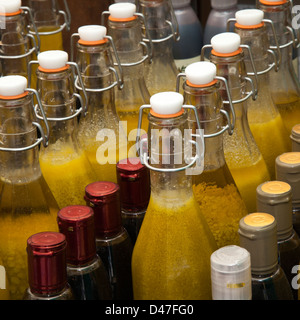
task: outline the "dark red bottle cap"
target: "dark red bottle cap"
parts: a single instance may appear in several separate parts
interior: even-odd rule
[[[92,183],[86,186],[85,191],[85,198],[87,205],[93,208],[94,212],[95,225],[95,229],[96,237],[102,238],[105,237],[109,237],[116,234],[120,232],[122,227],[122,223],[120,201],[120,190],[119,185],[112,182],[101,181]]]
[[[83,265],[93,260],[96,254],[95,226],[94,225],[94,214],[93,209],[87,206],[75,205],[71,205],[73,206],[68,206],[62,209],[58,212],[58,221],[59,231],[65,235],[67,244],[66,255],[67,259],[67,263],[78,266]]]
[[[29,286],[32,293],[43,295],[53,295],[62,291],[65,287],[67,283],[66,256],[66,238],[62,233],[54,232],[42,232],[32,235],[27,241],[28,271],[28,276]]]
[[[150,174],[148,168],[141,163],[140,159],[138,157],[134,158],[130,158],[121,160],[117,163],[117,180],[120,187],[120,193],[121,207],[123,210],[135,212],[144,211],[146,210],[149,202],[150,194]]]

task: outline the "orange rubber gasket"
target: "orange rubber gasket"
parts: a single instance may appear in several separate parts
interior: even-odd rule
[[[237,28],[244,29],[256,29],[260,28],[264,26],[264,25],[263,21],[262,23],[255,25],[242,25],[238,23],[235,23],[235,25]]]
[[[71,66],[67,65],[65,66],[60,68],[54,69],[46,69],[40,66],[39,65],[38,70],[46,73],[53,73],[60,72],[66,70]]]
[[[12,16],[17,15],[22,13],[22,10],[21,9],[15,12],[10,13],[6,13],[0,12],[0,16]]]
[[[239,49],[231,53],[226,53],[228,54],[216,52],[213,48],[211,51],[211,55],[212,54],[216,56],[225,57],[229,57],[237,55],[241,53],[242,52],[242,48],[239,48]]]
[[[217,81],[216,79],[214,80],[209,83],[203,85],[199,85],[193,84],[188,80],[186,80],[186,84],[191,87],[195,87],[200,88],[208,87],[213,85],[218,82]]]
[[[182,115],[184,111],[183,107],[180,111],[174,114],[159,114],[155,112],[151,109],[150,111],[151,115],[152,115],[159,118],[172,118]]]
[[[28,95],[28,91],[26,91],[23,93],[18,95],[12,96],[6,96],[0,95],[0,99],[5,100],[13,100],[22,98]]]
[[[265,5],[273,6],[280,5],[287,3],[287,0],[283,0],[278,2],[273,2],[273,1],[271,2],[263,0],[259,0],[259,2]]]
[[[96,41],[92,41],[80,40],[82,39],[78,40],[78,43],[82,45],[91,46],[103,44],[109,41],[106,38],[101,40]]]
[[[136,19],[137,17],[138,16],[134,16],[127,18],[115,18],[110,15],[108,19],[111,21],[118,22],[123,22],[132,21]]]

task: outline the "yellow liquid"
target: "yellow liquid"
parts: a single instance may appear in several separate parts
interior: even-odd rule
[[[195,197],[219,248],[228,245],[239,245],[239,236],[238,234],[239,222],[241,218],[248,214],[248,212],[244,202],[241,197],[234,183],[230,184],[226,184],[222,187],[215,183],[209,181],[212,176],[216,176],[216,182],[221,173],[219,169],[214,171],[204,171],[200,176],[202,182],[193,185],[193,189]],[[209,175],[210,178],[206,179]]]
[[[1,287],[0,285],[0,300],[10,300],[10,296],[9,287],[8,278],[6,274],[6,269],[5,272],[5,287]],[[3,263],[1,259],[0,260],[0,266],[3,266]],[[2,278],[0,281],[3,281]]]
[[[64,50],[63,45],[63,43],[62,32],[58,32],[50,35],[40,35],[40,52],[51,50]],[[57,27],[54,27],[51,26],[47,27],[40,27],[38,28],[38,32],[49,32],[57,30]]]
[[[141,300],[147,299],[152,300],[175,299],[195,299],[206,300],[211,299],[210,256],[217,248],[216,244],[197,203],[193,197],[187,198],[186,202],[177,202],[161,194],[159,200],[155,199],[151,196],[148,208],[134,248],[132,259],[132,273],[133,281],[134,299]]]
[[[278,97],[274,97],[274,101],[280,113],[285,126],[286,127],[288,136],[290,135],[292,130],[293,126],[300,123],[300,98],[296,95],[292,93],[289,95],[290,99],[289,101],[285,101],[281,98],[279,93]]]
[[[40,154],[40,166],[45,179],[59,206],[61,208],[71,205],[85,205],[84,195],[86,185],[96,180],[96,177],[92,170],[89,162],[83,152],[79,155],[74,153],[73,149],[57,150],[50,150],[51,146],[49,146],[46,153]]]
[[[28,285],[27,256],[26,250],[27,240],[31,235],[39,232],[48,231],[58,231],[57,222],[57,215],[58,209],[52,195],[48,193],[43,193],[45,183],[43,177],[27,184],[11,184],[5,183],[2,193],[0,220],[0,256],[8,278],[10,298],[14,300],[21,300]]]
[[[265,161],[269,171],[271,180],[275,180],[275,163],[276,157],[290,150],[290,140],[289,138],[281,117],[279,113],[275,118],[267,122],[260,122],[259,119],[249,121],[249,125],[257,145]]]
[[[256,211],[256,189],[258,185],[266,181],[270,181],[270,177],[264,160],[261,156],[256,163],[250,164],[243,166],[243,163],[240,164],[240,166],[229,166],[230,170],[240,194],[246,205],[248,213],[252,213]],[[226,160],[227,162],[227,158],[225,154]]]

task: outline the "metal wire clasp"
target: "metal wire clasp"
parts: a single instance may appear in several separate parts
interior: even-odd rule
[[[196,134],[189,133],[190,138],[191,137],[188,141],[191,145],[194,145],[196,149],[195,156],[185,157],[185,162],[189,162],[185,166],[178,168],[158,168],[153,166],[149,164],[149,157],[147,148],[148,144],[148,138],[145,134],[142,139],[140,135],[141,133],[142,119],[143,113],[145,109],[151,109],[151,105],[142,105],[139,110],[139,116],[137,132],[136,141],[136,148],[139,155],[141,161],[148,169],[160,172],[176,172],[185,170],[190,169],[195,165],[197,174],[199,174],[203,171],[204,167],[204,156],[205,148],[203,130],[201,129],[197,111],[196,107],[191,105],[183,105],[182,108],[185,109],[190,109],[194,112],[198,129],[196,129]],[[192,138],[195,138],[194,141]]]

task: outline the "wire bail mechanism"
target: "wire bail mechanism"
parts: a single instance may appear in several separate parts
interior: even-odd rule
[[[224,77],[216,76],[215,77],[215,83],[217,83],[217,80],[223,82],[225,86],[227,95],[228,97],[228,103],[230,107],[230,111],[232,116],[232,121],[230,117],[230,116],[226,110],[222,109],[219,111],[225,116],[227,123],[228,124],[224,126],[223,125],[221,130],[215,133],[209,134],[204,134],[203,137],[206,138],[211,138],[219,135],[227,131],[229,135],[232,135],[234,130],[236,118],[235,112],[230,92],[227,81]],[[180,84],[180,79],[182,78],[186,78],[186,73],[180,73],[177,75],[176,90],[178,92],[179,92]],[[212,84],[206,84],[208,85],[203,85],[203,87],[207,87],[211,85]]]
[[[16,152],[29,150],[37,146],[41,143],[43,143],[43,146],[46,147],[48,146],[49,138],[49,132],[50,132],[48,123],[41,101],[38,92],[34,89],[30,88],[26,88],[24,92],[26,96],[26,93],[31,93],[36,96],[35,97],[37,101],[37,107],[36,109],[33,105],[33,101],[31,104],[33,108],[35,115],[37,118],[41,118],[44,122],[46,130],[46,135],[44,131],[44,130],[40,124],[40,123],[34,121],[32,123],[38,130],[40,134],[40,138],[37,138],[35,143],[31,145],[26,147],[14,148],[8,148],[0,147],[0,151]],[[37,108],[38,108],[42,115],[42,117],[40,117],[37,113]]]
[[[137,132],[136,143],[136,147],[142,164],[144,164],[148,169],[160,172],[176,172],[185,170],[190,169],[196,169],[197,174],[199,174],[203,171],[204,167],[204,154],[205,148],[203,130],[201,129],[196,107],[189,105],[182,105],[182,114],[185,110],[190,109],[194,112],[198,128],[196,131],[196,135],[190,132],[189,136],[192,138],[196,138],[196,140],[190,139],[188,141],[190,144],[195,146],[196,150],[195,156],[190,156],[188,160],[192,161],[185,166],[178,168],[160,168],[154,167],[149,164],[149,157],[147,149],[148,143],[148,137],[144,136],[143,138],[140,138],[143,112],[146,109],[152,109],[152,105],[141,105],[139,112],[139,116]],[[196,164],[195,168],[191,168],[195,165]]]
[[[88,100],[86,92],[77,63],[69,61],[67,62],[66,63],[66,68],[73,67],[72,70],[72,74],[73,72],[74,79],[78,78],[81,85],[81,89],[83,92],[85,102],[83,104],[83,100],[80,94],[76,93],[72,94],[79,100],[80,104],[80,108],[77,108],[76,110],[71,116],[59,118],[47,118],[48,121],[66,121],[72,119],[76,117],[80,114],[83,114],[83,116],[86,116],[87,112],[87,104]],[[39,64],[39,60],[34,60],[29,62],[28,67],[28,85],[30,88],[31,82],[31,66],[34,64]],[[37,118],[40,120],[44,120],[44,116],[40,116],[37,111],[39,106],[37,104],[35,107]],[[50,70],[49,74],[50,73],[60,72],[61,70],[59,69],[55,70]],[[76,68],[77,76],[74,70]]]

